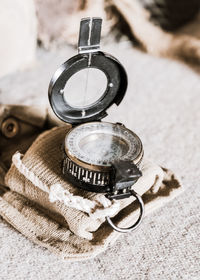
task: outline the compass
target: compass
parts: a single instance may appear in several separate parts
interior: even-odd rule
[[[140,167],[143,156],[143,147],[140,138],[133,132],[120,123],[112,123],[100,121],[107,115],[107,109],[114,104],[119,105],[124,97],[127,87],[127,75],[125,69],[117,59],[109,54],[100,51],[100,39],[102,20],[101,18],[86,18],[81,20],[78,47],[78,55],[75,55],[60,66],[51,79],[49,87],[49,100],[52,108],[57,117],[66,122],[72,124],[72,128],[67,134],[63,140],[63,153],[62,172],[68,181],[72,182],[77,187],[92,192],[103,193],[110,199],[122,199],[133,196],[138,200],[140,207],[140,215],[135,224],[127,228],[120,228],[113,224],[109,216],[106,218],[111,227],[120,232],[127,232],[133,230],[140,224],[144,211],[144,205],[142,199],[134,190],[134,185],[142,175]],[[97,90],[97,78],[101,87]]]

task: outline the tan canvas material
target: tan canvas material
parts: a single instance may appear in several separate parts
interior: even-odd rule
[[[118,238],[122,234],[112,230],[105,220],[106,215],[111,216],[116,224],[121,227],[127,227],[134,223],[138,215],[138,206],[133,197],[119,201],[111,201],[105,198],[104,194],[97,194],[80,190],[75,187],[66,181],[61,172],[62,152],[62,145],[65,134],[70,128],[70,124],[63,127],[56,127],[39,135],[28,150],[23,155],[18,152],[14,154],[12,166],[6,174],[4,184],[10,188],[1,187],[0,198],[0,215],[19,231],[32,241],[58,254],[68,260],[90,258],[103,251]],[[145,203],[146,215],[156,209],[162,206],[181,192],[182,188],[179,182],[171,171],[162,168],[144,159],[141,167],[143,175],[135,185],[134,190],[142,196]]]

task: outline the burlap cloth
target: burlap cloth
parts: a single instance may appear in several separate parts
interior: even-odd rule
[[[121,234],[112,230],[105,220],[106,215],[113,217],[113,221],[119,226],[124,227],[130,226],[137,218],[139,212],[138,206],[133,197],[118,201],[111,201],[105,198],[103,194],[97,194],[84,191],[78,189],[66,181],[62,174],[61,169],[62,154],[61,147],[66,132],[70,129],[71,125],[66,125],[59,127],[55,127],[40,134],[26,152],[22,145],[16,145],[14,138],[12,143],[14,156],[12,158],[13,163],[8,171],[1,169],[1,183],[10,188],[2,186],[0,190],[0,215],[20,232],[34,242],[52,251],[66,259],[71,260],[75,259],[80,260],[93,257],[107,248],[109,244],[113,244]],[[181,192],[182,188],[179,182],[173,173],[169,170],[160,167],[145,159],[141,167],[143,175],[135,185],[134,190],[142,196],[145,204],[146,215],[158,208],[162,206]],[[17,107],[15,117],[21,123],[25,123],[31,126],[35,132],[35,127],[32,120],[37,116],[36,127],[42,123],[43,130],[47,129],[51,123],[44,112],[40,114],[34,110],[34,113],[29,110],[29,118],[27,121],[27,108],[21,107]],[[6,112],[12,116],[13,107],[7,107]],[[22,133],[20,137],[26,142],[26,138]],[[25,154],[23,155],[18,152],[14,153],[17,149]],[[5,106],[4,106],[2,115],[5,116]],[[5,161],[1,159],[2,166]],[[1,135],[2,139],[6,137]]]

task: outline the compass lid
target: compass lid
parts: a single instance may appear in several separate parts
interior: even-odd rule
[[[119,105],[125,94],[127,87],[127,75],[124,68],[117,59],[109,54],[99,51],[100,45],[100,38],[102,19],[100,18],[86,18],[81,20],[80,27],[78,50],[79,51],[78,55],[72,57],[59,67],[50,81],[49,90],[49,100],[54,113],[63,121],[75,124],[98,120],[103,118],[107,115],[106,110],[113,104]],[[105,90],[103,91],[95,88],[96,86],[97,76],[101,87],[105,82]],[[89,77],[91,80],[91,71],[92,73],[92,80],[93,86],[88,91]],[[85,84],[81,85],[83,81],[83,73],[86,74],[85,80]],[[77,93],[76,91],[79,84],[79,90]]]

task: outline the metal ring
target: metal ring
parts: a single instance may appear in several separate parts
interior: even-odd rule
[[[140,195],[139,195],[133,190],[131,190],[132,195],[138,200],[140,208],[140,214],[138,220],[131,226],[127,228],[122,228],[118,227],[112,222],[111,218],[107,216],[106,219],[110,226],[115,230],[121,233],[125,233],[130,232],[136,229],[140,224],[144,215],[144,203]]]

